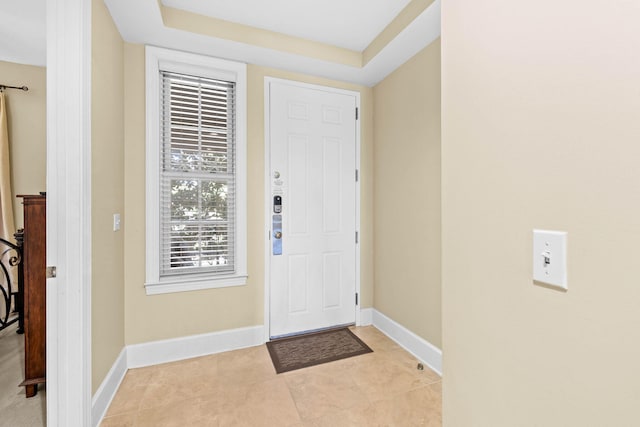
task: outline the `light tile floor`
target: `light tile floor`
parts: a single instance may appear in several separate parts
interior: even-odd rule
[[[375,352],[351,358],[276,375],[265,345],[256,347],[128,371],[102,423],[101,427],[184,426],[296,426],[441,426],[441,378],[425,366],[424,370],[417,370],[417,360],[374,327],[369,326],[351,329]]]

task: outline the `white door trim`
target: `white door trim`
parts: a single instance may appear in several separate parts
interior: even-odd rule
[[[91,2],[84,0],[49,0],[46,5],[47,39],[47,264],[57,266],[57,278],[47,279],[47,426],[52,427],[81,427],[91,425]]]
[[[264,325],[265,341],[270,341],[270,293],[271,289],[270,278],[270,259],[271,247],[270,243],[271,217],[271,206],[270,147],[270,83],[280,83],[303,88],[319,90],[339,94],[354,96],[359,113],[356,129],[356,169],[360,172],[361,144],[361,101],[359,92],[277,78],[265,76],[264,81],[264,137],[265,141],[264,160],[264,247],[265,254],[264,265]],[[356,292],[359,296],[359,301],[355,308],[356,325],[360,325],[361,321],[360,311],[361,301],[361,283],[360,272],[361,244],[362,238],[360,234],[361,176],[356,183],[356,229],[360,235],[356,247],[356,264],[355,268],[356,282]]]

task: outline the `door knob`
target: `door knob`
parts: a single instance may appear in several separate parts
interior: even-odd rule
[[[281,239],[282,235],[282,232],[278,231],[275,234],[275,238],[277,239]]]

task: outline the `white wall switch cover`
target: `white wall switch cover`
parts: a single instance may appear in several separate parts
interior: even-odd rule
[[[533,229],[533,280],[542,283],[567,289],[567,232],[558,231],[538,230]]]
[[[120,230],[120,215],[121,214],[117,213],[113,215],[113,231],[117,231]]]

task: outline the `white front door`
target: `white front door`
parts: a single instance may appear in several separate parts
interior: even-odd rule
[[[270,337],[276,337],[347,324],[355,323],[356,294],[356,96],[332,92],[328,89],[302,87],[279,82],[269,82],[270,112],[269,116],[270,160],[271,233],[270,250]]]

